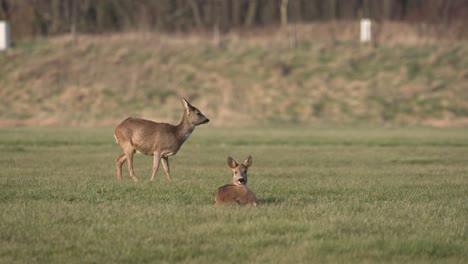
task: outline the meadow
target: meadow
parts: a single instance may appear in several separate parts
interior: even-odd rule
[[[468,263],[468,132],[466,128],[373,128],[317,127],[220,128],[207,125],[197,129],[177,155],[171,158],[172,180],[167,181],[161,168],[154,183],[150,181],[152,158],[138,154],[135,159],[135,171],[141,182],[134,184],[124,166],[124,182],[117,182],[115,174],[115,159],[121,151],[112,136],[112,128],[5,128],[0,130],[0,251],[0,263],[346,263]],[[249,171],[249,185],[261,202],[258,207],[215,207],[213,199],[217,188],[230,180],[231,174],[226,162],[228,154],[240,161],[248,155],[253,155],[253,164]]]

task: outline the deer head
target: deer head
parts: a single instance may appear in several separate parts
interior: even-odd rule
[[[184,98],[181,99],[182,103],[185,109],[184,117],[185,116],[186,116],[192,126],[196,126],[210,122],[208,118],[202,114],[200,110],[193,106]]]
[[[247,183],[247,172],[252,163],[252,157],[248,156],[246,160],[241,164],[238,164],[233,158],[229,156],[227,162],[228,162],[228,166],[231,168],[233,173],[232,184],[237,185],[246,185]]]

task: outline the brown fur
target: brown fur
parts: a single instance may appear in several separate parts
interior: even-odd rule
[[[228,184],[218,188],[218,191],[216,196],[215,201],[217,205],[223,204],[230,205],[228,204],[235,205],[248,205],[246,204],[257,206],[257,200],[255,195],[247,186],[243,185],[238,185]]]
[[[257,199],[255,195],[247,186],[247,169],[251,166],[252,162],[252,158],[250,155],[242,164],[238,164],[235,160],[228,156],[228,164],[232,171],[233,175],[231,183],[218,188],[218,191],[215,197],[215,201],[216,205],[250,205],[257,206]]]
[[[195,129],[195,126],[209,122],[209,119],[204,116],[199,110],[191,105],[184,99],[182,99],[185,111],[181,121],[178,125],[173,125],[165,123],[158,123],[153,121],[137,118],[129,117],[116,127],[114,134],[115,139],[121,147],[123,151],[116,160],[117,179],[122,181],[122,165],[126,160],[128,163],[128,169],[131,176],[134,181],[138,181],[133,169],[133,156],[135,152],[154,156],[153,161],[153,171],[150,179],[153,180],[159,167],[159,162],[161,159],[166,175],[167,179],[170,179],[169,162],[169,156],[175,155],[185,141]]]

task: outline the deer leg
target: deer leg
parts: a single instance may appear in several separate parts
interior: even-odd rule
[[[131,151],[126,151],[125,156],[126,154],[128,165],[128,169],[131,176],[133,180],[133,181],[138,182],[138,179],[136,175],[135,174],[133,167],[133,157],[135,152],[136,151],[132,149]]]
[[[122,166],[124,162],[125,162],[127,158],[125,154],[126,153],[121,153],[123,154],[120,154],[116,161],[116,168],[118,181],[121,181],[122,179]]]
[[[166,174],[166,178],[169,180],[171,179],[170,176],[170,172],[169,161],[168,157],[163,157],[161,160],[161,161],[163,165],[164,170]]]
[[[153,181],[158,170],[159,164],[161,157],[160,153],[154,152],[153,168],[151,177],[150,181]]]

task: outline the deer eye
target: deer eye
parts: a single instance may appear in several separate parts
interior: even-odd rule
[[[236,171],[233,173],[237,174],[239,172]]]

